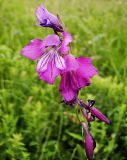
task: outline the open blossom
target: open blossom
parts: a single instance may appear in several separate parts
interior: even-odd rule
[[[95,141],[91,135],[89,130],[86,124],[83,122],[82,124],[83,128],[85,131],[85,138],[84,142],[86,153],[88,160],[93,160],[93,156],[94,150],[96,146],[96,142]]]
[[[60,21],[57,16],[54,15],[47,10],[44,6],[45,5],[43,5],[39,6],[36,10],[36,15],[40,26],[44,27],[48,27],[53,29],[58,32],[63,32],[63,28]]]
[[[34,39],[27,45],[22,49],[22,55],[32,60],[38,60],[36,70],[39,75],[39,78],[49,83],[49,84],[53,84],[56,77],[60,75],[61,71],[65,69],[66,68],[65,61],[63,58],[60,54],[64,54],[69,52],[69,50],[68,46],[71,41],[72,37],[71,36],[68,32],[64,32],[62,33],[63,37],[60,39],[58,35],[54,34],[48,36],[43,40],[38,39]]]
[[[58,52],[61,45],[61,41],[57,35],[53,34],[48,36],[43,40],[37,39],[32,40],[29,44],[22,49],[22,55],[23,55],[28,58],[34,60],[38,60],[37,66],[36,69],[39,75],[40,79],[46,81],[50,84],[53,84],[55,79],[60,73],[61,70],[65,69],[66,66],[65,65],[64,59],[60,56]]]
[[[60,91],[62,95],[63,96],[66,103],[73,103],[77,98],[79,90],[84,87],[90,85],[91,81],[90,82],[90,78],[97,74],[97,72],[96,68],[92,65],[91,58],[83,58],[85,57],[75,58],[73,55],[69,54],[62,57],[64,58],[66,67],[61,73]]]

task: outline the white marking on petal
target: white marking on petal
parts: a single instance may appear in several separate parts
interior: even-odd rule
[[[59,69],[64,70],[66,67],[64,59],[56,52],[55,55],[55,59],[56,67]]]
[[[46,53],[45,53],[38,62],[37,65],[37,71],[39,72],[43,72],[47,69],[49,60],[51,59],[52,53],[50,52]]]

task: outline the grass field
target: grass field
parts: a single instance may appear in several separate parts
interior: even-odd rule
[[[20,51],[31,39],[37,38],[43,38],[48,34],[53,32],[49,29],[43,29],[36,26],[36,22],[35,11],[36,7],[42,3],[40,0],[0,0],[0,160],[86,160],[81,133],[81,126],[76,124],[72,117],[75,116],[75,109],[60,103],[62,98],[58,91],[58,85],[59,79],[56,81],[54,86],[50,86],[39,80],[35,70],[35,63],[21,56]],[[93,97],[96,101],[96,105],[111,121],[111,125],[107,126],[103,123],[97,121],[92,124],[92,132],[97,142],[97,146],[95,150],[95,160],[126,160],[127,156],[127,83],[126,79],[127,75],[127,0],[81,0],[55,0],[44,0],[43,2],[48,9],[54,13],[59,13],[59,14],[65,25],[67,30],[72,34],[73,38],[72,51],[75,56],[91,56],[94,60],[94,65],[99,69],[99,75],[94,78],[91,86],[81,91],[80,98],[86,100]]]

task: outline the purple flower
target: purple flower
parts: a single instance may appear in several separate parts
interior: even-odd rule
[[[22,55],[30,59],[35,60],[39,59],[36,69],[39,75],[40,79],[45,81],[49,83],[49,84],[53,84],[55,79],[60,73],[61,70],[65,69],[66,66],[65,65],[64,59],[60,56],[59,51],[59,50],[61,46],[61,41],[57,35],[53,34],[46,37],[43,41],[39,39],[35,39],[30,42],[29,44],[22,49]]]
[[[86,153],[88,160],[93,160],[93,156],[94,150],[96,146],[96,142],[95,141],[91,135],[87,126],[83,121],[82,125],[85,130],[86,134],[85,135],[85,141],[84,141]]]
[[[57,18],[59,17],[57,17],[51,13],[45,8],[43,4],[37,8],[36,11],[36,15],[40,26],[44,27],[48,27],[52,28],[56,31],[59,32],[63,32],[63,28],[61,24],[59,19]]]
[[[66,68],[61,72],[61,76],[60,89],[59,89],[63,97],[65,102],[68,103],[72,102],[72,103],[76,101],[79,90],[84,87],[90,85],[90,78],[97,74],[97,72],[96,68],[92,65],[91,58],[83,58],[85,57],[75,58],[73,55],[69,54],[70,55],[65,55],[64,57]]]

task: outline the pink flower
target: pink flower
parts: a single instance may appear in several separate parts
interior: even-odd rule
[[[60,56],[58,52],[61,45],[61,42],[58,36],[53,34],[46,37],[43,41],[39,39],[35,39],[33,40],[26,46],[22,49],[22,55],[30,59],[35,60],[39,59],[36,69],[39,75],[40,79],[45,81],[49,83],[49,84],[53,84],[55,79],[60,73],[61,70],[65,69],[65,64],[64,59]]]
[[[59,19],[57,18],[59,17],[57,17],[51,13],[45,8],[43,4],[37,8],[36,11],[36,15],[40,26],[44,27],[48,27],[52,28],[56,31],[59,32],[63,32],[63,28]]]
[[[84,122],[82,124],[83,128],[85,131],[86,132],[85,137],[85,141],[84,142],[86,153],[88,160],[93,160],[93,156],[95,147],[96,147],[96,143],[92,136],[91,135],[87,126]]]
[[[61,72],[61,76],[60,89],[59,89],[63,97],[64,97],[64,101],[69,104],[74,102],[77,98],[79,90],[84,87],[90,85],[91,82],[90,79],[92,77],[98,73],[95,67],[92,65],[91,58],[83,58],[85,57],[75,58],[73,55],[69,54],[70,55],[65,55],[64,57],[66,68]]]
[[[44,40],[36,39],[33,40],[27,45],[22,49],[22,55],[32,60],[38,60],[36,71],[38,72],[40,79],[45,81],[49,83],[49,84],[53,84],[56,77],[60,75],[61,71],[65,69],[66,68],[65,61],[61,55],[59,54],[64,54],[69,52],[69,48],[68,46],[72,39],[71,35],[67,32],[63,32],[62,34],[63,36],[61,40],[56,34],[48,35]]]
[[[52,51],[48,51],[50,52],[44,54],[39,61],[37,65],[37,69],[36,67],[38,74],[39,72],[40,79],[46,81],[51,84],[53,84],[55,79],[60,73],[60,71],[65,69],[65,64],[64,59],[56,52],[58,51],[53,50]]]

